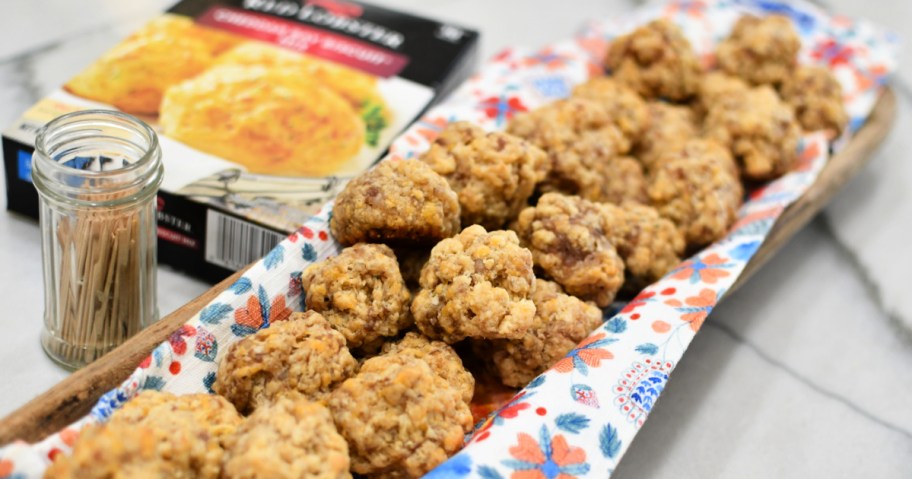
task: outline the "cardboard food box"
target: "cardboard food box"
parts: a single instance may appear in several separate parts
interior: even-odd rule
[[[64,113],[91,108],[118,109],[143,119],[159,133],[166,175],[158,198],[159,261],[208,281],[216,281],[260,257],[311,216],[350,179],[382,157],[390,142],[428,107],[467,77],[476,64],[478,33],[464,28],[349,0],[184,0],[141,28],[56,91],[29,109],[2,137],[9,210],[38,218],[37,195],[31,182],[31,158],[36,132],[47,122]]]

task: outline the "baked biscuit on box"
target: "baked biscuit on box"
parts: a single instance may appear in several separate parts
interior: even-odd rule
[[[365,130],[363,122],[347,101],[333,91],[289,69],[254,66],[220,66],[168,89],[162,102],[160,122],[166,135],[200,150],[238,163],[255,173],[282,174],[294,176],[317,175],[333,171],[356,155],[364,144]]]
[[[201,73],[211,66],[216,54],[232,42],[235,37],[196,25],[191,19],[174,15],[166,15],[147,24],[144,28],[127,38],[68,82],[64,88],[77,96],[113,105],[126,113],[157,115],[166,89]]]

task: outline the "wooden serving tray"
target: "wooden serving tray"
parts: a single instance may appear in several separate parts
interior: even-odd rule
[[[118,386],[157,345],[166,340],[169,334],[184,323],[243,274],[244,268],[135,336],[119,347],[88,366],[76,372],[0,421],[0,446],[18,439],[32,442],[37,441],[65,427],[88,413],[102,394]],[[791,205],[781,216],[732,289],[741,286],[758,270],[797,232],[813,218],[846,183],[868,162],[891,128],[896,113],[896,96],[889,87],[882,94],[865,124],[843,150],[831,158],[815,182],[800,199]]]

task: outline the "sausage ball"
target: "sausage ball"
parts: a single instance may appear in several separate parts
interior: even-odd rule
[[[425,361],[406,355],[386,355],[366,360],[357,376],[345,381],[329,398],[329,406],[338,430],[348,442],[353,472],[376,477],[394,477],[419,478],[463,447],[464,433],[472,427],[472,415],[460,392],[435,373]]]
[[[334,329],[318,312],[295,313],[290,319],[276,323],[234,343],[220,362],[213,390],[233,403],[241,413],[245,414],[285,394],[300,394],[312,400],[323,400],[334,387],[353,374],[357,368],[357,362],[349,352],[343,335]]]
[[[601,307],[610,305],[624,281],[624,265],[609,235],[613,220],[606,214],[605,205],[594,203],[577,196],[568,196],[556,193],[547,193],[540,198],[536,206],[527,208],[521,212],[515,228],[524,245],[530,249],[536,266],[549,277],[561,285],[569,293],[586,300],[591,300]]]
[[[409,327],[412,323],[410,311],[411,295],[399,269],[399,265],[393,251],[387,245],[360,243],[344,249],[339,255],[309,266],[302,275],[302,286],[306,293],[305,300],[307,308],[320,313],[332,327],[344,336],[349,348],[357,348],[384,338],[398,335],[399,331]]]
[[[504,384],[511,387],[523,387],[563,357],[594,330],[603,320],[602,311],[596,306],[564,293],[563,289],[555,282],[537,279],[533,299],[536,309],[533,325],[522,338],[509,340],[497,340],[476,346],[476,350],[481,350],[491,359],[496,373]]]
[[[781,101],[775,91],[766,85],[740,93],[733,93],[712,105],[704,123],[704,136],[728,147],[740,167],[742,177],[751,180],[764,181],[776,178],[788,172],[796,161],[800,130],[791,106]]]
[[[329,411],[324,405],[309,401],[303,397],[291,395],[255,410],[238,429],[235,444],[226,453],[221,479],[293,479],[302,477],[325,479],[351,479],[348,444],[336,429]]]
[[[423,268],[420,281],[421,289],[412,303],[412,312],[417,326],[426,336],[452,344],[467,337],[486,338],[513,338],[522,336],[531,324],[535,309],[530,298],[534,280],[532,254],[520,245],[515,233],[511,231],[487,231],[478,224],[467,228],[453,238],[441,241],[432,251],[429,261]]]
[[[330,225],[331,232],[336,240],[345,245],[361,242],[389,242],[432,243],[451,236],[459,232],[460,212],[458,198],[445,179],[435,172],[425,163],[415,160],[392,160],[383,162],[349,182],[336,198]]]
[[[672,221],[683,234],[687,245],[694,247],[706,245],[724,237],[728,229],[734,222],[743,200],[743,189],[734,163],[728,150],[714,141],[696,139],[688,142],[678,149],[667,152],[658,168],[651,172],[649,178],[649,194],[651,202],[660,215]]]
[[[772,15],[761,18],[747,15],[737,21],[729,37],[720,43],[717,50],[717,62],[724,71],[740,77],[754,85],[765,84],[779,85],[794,72],[797,61],[797,55],[801,45],[801,40],[788,17],[777,15]]]
[[[497,229],[513,219],[526,204],[537,183],[543,179],[549,166],[545,153],[537,147],[515,136],[501,132],[487,132],[467,122],[457,122],[447,126],[435,140],[428,151],[421,155],[420,159],[445,178],[458,196],[463,227],[478,223],[488,229]]]
[[[839,136],[848,123],[849,118],[844,105],[841,85],[829,69],[818,66],[800,66],[783,83],[780,90],[783,100],[794,107],[798,122],[805,131],[826,130],[832,137]]]
[[[696,93],[702,69],[698,59],[691,45],[677,26],[665,19],[653,21],[613,40],[605,60],[605,65],[617,81],[633,89],[645,98],[664,98],[675,101],[687,100]]]

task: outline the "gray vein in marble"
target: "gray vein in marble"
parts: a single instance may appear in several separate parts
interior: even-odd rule
[[[844,259],[863,286],[869,298],[897,332],[899,338],[912,347],[912,332],[907,325],[912,323],[901,316],[899,312],[894,311],[887,307],[883,299],[882,287],[854,250],[836,234],[826,214],[821,214],[815,220],[821,231],[834,245],[839,255]],[[909,99],[912,100],[912,94]]]
[[[16,59],[10,66],[16,73],[20,80],[19,84],[27,95],[29,104],[37,103],[42,98],[42,91],[35,81],[35,73],[32,64],[32,56],[28,56]]]
[[[902,99],[912,104],[912,88],[905,81],[902,76],[897,74],[892,76],[891,80],[891,86],[898,90]]]
[[[112,22],[108,24],[101,24],[74,32],[62,38],[45,43],[4,58],[0,58],[0,66],[29,58],[33,56],[57,49],[62,45],[76,40],[82,37],[106,30],[110,30],[117,22]],[[121,21],[122,24],[126,19]]]
[[[887,305],[882,292],[883,286],[854,249],[836,233],[828,215],[824,213],[816,219],[821,231],[831,239],[838,252],[850,267],[863,286],[869,297],[888,320],[889,324],[897,331],[899,337],[908,344],[912,345],[912,321],[902,316],[900,312],[891,309]],[[890,80],[890,86],[898,93],[899,101],[903,103],[908,107],[912,107],[912,88],[901,75],[895,74]]]
[[[29,58],[22,58],[14,62],[10,62],[0,65],[0,78],[4,84],[0,91],[0,99],[5,107],[0,112],[0,129],[12,124],[18,116],[41,97],[40,90],[35,81],[35,74]]]
[[[59,47],[63,42],[75,39],[78,37],[74,35],[73,37],[58,41],[51,42],[30,49],[5,58],[0,58],[0,66],[5,66],[28,60],[35,55],[51,51]]]
[[[32,105],[41,100],[46,95],[36,81],[33,63],[38,56],[51,52],[60,48],[64,43],[74,41],[83,36],[105,28],[87,30],[57,41],[47,43],[12,56],[0,60],[0,68],[8,69],[15,78],[14,84],[20,87],[27,94],[27,104]]]
[[[846,398],[817,384],[785,363],[778,360],[761,349],[729,326],[711,317],[703,326],[708,326],[724,334],[736,342],[745,346],[770,366],[782,371],[794,379],[820,395],[842,404],[859,415],[881,426],[902,436],[907,439],[912,440],[912,432],[901,427],[890,423],[852,402]]]

